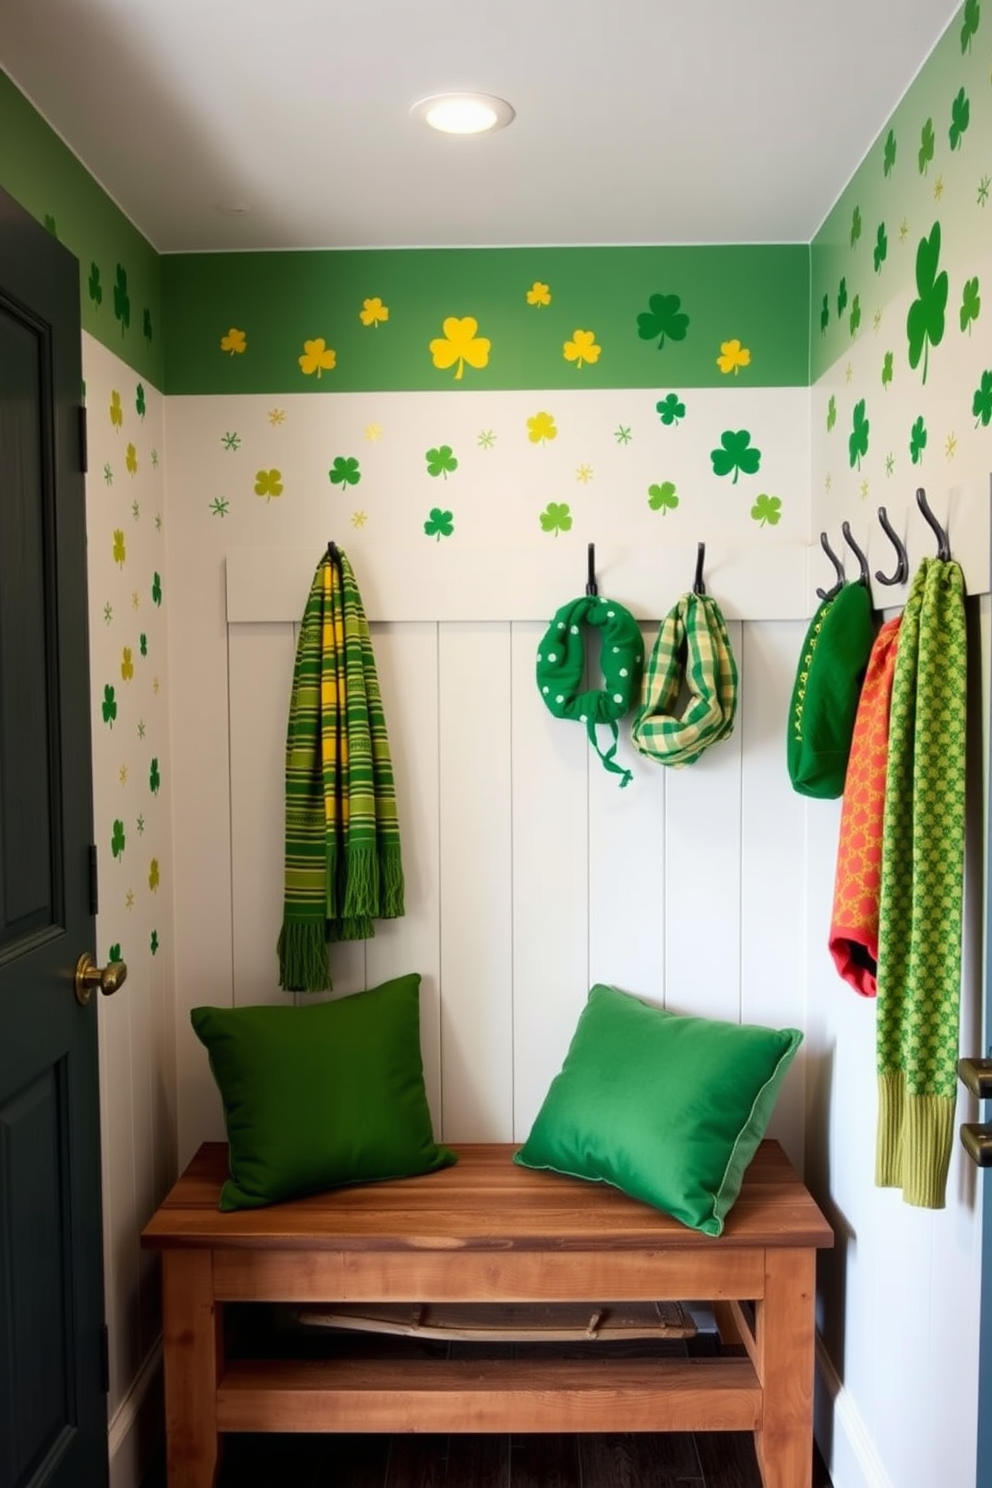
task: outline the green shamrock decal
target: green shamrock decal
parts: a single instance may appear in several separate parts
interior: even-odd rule
[[[568,503],[560,503],[550,502],[544,512],[540,514],[540,522],[543,532],[554,533],[556,537],[559,532],[568,532],[572,526],[572,519]]]
[[[940,222],[935,222],[928,238],[920,239],[916,260],[916,282],[918,298],[911,305],[907,318],[907,333],[910,366],[915,369],[923,357],[923,383],[926,384],[929,346],[938,346],[944,334],[944,321],[948,292],[948,277],[946,271],[938,272],[941,238]]]
[[[874,272],[879,273],[882,265],[887,257],[887,236],[884,222],[878,225],[876,239],[876,243],[873,253]]]
[[[820,315],[820,324],[821,334],[826,332],[829,322],[830,313],[829,308],[829,297],[826,292],[823,297]]]
[[[852,468],[856,465],[859,470],[861,458],[867,455],[869,439],[869,422],[865,415],[865,400],[861,399],[855,406],[853,412],[853,425],[852,432],[849,438],[849,461]]]
[[[963,289],[962,302],[959,313],[960,328],[963,333],[967,329],[970,336],[970,323],[978,318],[981,306],[978,276],[966,281]]]
[[[685,416],[686,410],[685,405],[676,393],[671,393],[664,400],[657,403],[656,408],[662,423],[667,426],[676,425]]]
[[[837,303],[837,318],[841,319],[848,302],[848,294],[846,282],[846,277],[842,277],[838,288]]]
[[[978,30],[980,18],[980,0],[966,0],[964,8],[960,40],[962,55],[971,50],[971,43]]]
[[[919,416],[912,426],[909,445],[912,463],[917,464],[922,463],[922,455],[927,443],[927,431],[923,417]]]
[[[442,535],[446,537],[453,534],[453,514],[449,511],[443,511],[436,507],[431,509],[428,520],[424,524],[424,531],[427,536],[435,536],[438,543]]]
[[[893,352],[887,351],[884,356],[881,378],[883,387],[886,389],[893,379]]]
[[[765,494],[760,494],[750,512],[751,518],[761,526],[769,525],[773,526],[777,525],[781,517],[781,499]]]
[[[153,794],[157,794],[160,788],[161,782],[158,759],[155,757],[151,760],[149,772],[149,788]]]
[[[976,429],[981,424],[987,428],[992,420],[992,370],[986,370],[982,373],[979,387],[974,394],[972,406],[972,412],[976,418]]]
[[[143,314],[143,333],[145,338],[150,342],[153,338],[151,313],[149,308],[145,308]]]
[[[724,431],[721,436],[721,447],[711,451],[710,456],[714,472],[718,476],[725,476],[733,472],[733,483],[737,484],[739,473],[754,475],[760,467],[761,453],[759,449],[751,446],[751,433],[745,429],[737,431]]]
[[[921,143],[918,155],[918,167],[920,175],[925,175],[929,164],[934,158],[935,138],[932,118],[927,118],[921,132]]]
[[[146,412],[145,391],[142,383],[137,384],[135,404],[136,410],[139,416],[144,419]]]
[[[652,294],[648,300],[649,310],[637,315],[638,334],[641,339],[651,341],[658,337],[658,349],[663,348],[666,336],[673,341],[685,340],[689,323],[689,316],[680,310],[681,302],[680,295]]]
[[[152,929],[150,937],[150,951],[153,956],[156,954],[159,947],[159,938],[156,929]]]
[[[453,473],[458,467],[458,460],[453,454],[451,447],[446,444],[436,448],[429,449],[425,454],[427,473],[433,477],[441,476],[446,479],[449,472]]]
[[[967,131],[970,120],[970,102],[964,88],[962,86],[952,103],[951,114],[951,123],[949,129],[949,137],[950,147],[952,151],[959,149],[963,134]]]
[[[116,272],[116,281],[113,294],[114,304],[114,316],[121,322],[122,335],[129,328],[131,308],[128,292],[127,273],[123,266],[118,262]]]
[[[886,178],[890,175],[895,163],[897,146],[894,132],[890,127],[883,149],[883,173]]]
[[[116,859],[122,855],[125,848],[125,834],[123,822],[118,819],[114,819],[113,826],[111,844],[112,856]]]
[[[150,891],[156,892],[160,884],[160,873],[159,864],[157,858],[153,858],[150,863],[148,877],[148,883]]]
[[[51,236],[58,238],[57,226],[55,217],[51,214],[46,213],[44,216],[44,229],[49,232]]]
[[[849,320],[850,334],[854,337],[860,325],[861,319],[860,295],[856,294],[852,303],[852,307]]]
[[[358,458],[338,456],[334,459],[332,468],[328,473],[330,483],[344,486],[357,485],[361,478]]]
[[[147,657],[147,636],[145,633],[141,633],[139,637],[139,649],[142,657]]]
[[[267,502],[273,497],[278,497],[283,494],[284,486],[282,481],[281,472],[277,469],[257,470],[254,488],[256,494],[265,497]]]
[[[860,238],[862,229],[862,220],[859,206],[855,206],[853,213],[852,222],[850,233],[850,244],[852,249]]]
[[[117,715],[117,705],[114,686],[107,684],[104,688],[104,694],[101,708],[103,721],[112,728],[113,722]]]
[[[827,431],[830,432],[835,425],[837,416],[836,399],[834,395],[830,395],[828,402],[826,423]]]
[[[88,291],[90,299],[98,309],[102,303],[103,291],[99,266],[96,262],[92,260],[88,281]]]
[[[117,963],[123,960],[120,943],[113,943],[108,950],[108,962],[113,963]]]
[[[660,484],[653,484],[648,487],[648,505],[653,511],[661,510],[662,515],[667,515],[667,510],[677,508],[679,501],[674,483],[667,481]]]
[[[156,570],[153,574],[153,579],[151,591],[151,596],[155,605],[160,607],[162,600],[162,588],[161,579],[159,574]]]

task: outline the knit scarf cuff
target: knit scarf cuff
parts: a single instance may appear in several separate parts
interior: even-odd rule
[[[878,1076],[879,1101],[875,1181],[877,1187],[901,1187],[906,1204],[935,1210],[945,1207],[945,1191],[953,1142],[956,1101],[954,1096],[916,1095],[907,1092],[902,1072]]]

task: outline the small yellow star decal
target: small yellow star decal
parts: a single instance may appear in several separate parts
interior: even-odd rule
[[[153,693],[158,694],[160,685],[158,676],[153,678],[152,688],[153,686]]]
[[[367,441],[377,441],[382,438],[383,431],[382,426],[376,423],[369,423],[364,430],[364,436]]]
[[[119,780],[122,785],[127,784],[128,772],[126,764],[122,764],[119,769]]]
[[[952,432],[948,434],[945,443],[945,454],[947,459],[953,459],[956,453],[957,443],[956,435]]]
[[[882,317],[883,313],[881,309],[877,309],[874,313],[873,318],[873,328],[876,333],[878,331],[882,322]]]
[[[899,227],[899,239],[901,243],[905,242],[908,236],[909,230],[908,221],[903,217]]]
[[[944,182],[942,176],[938,176],[934,184],[933,190],[933,194],[935,201],[939,201],[942,197],[944,190]]]
[[[352,525],[357,529],[364,527],[368,519],[366,511],[358,510],[352,514],[351,519]]]
[[[587,464],[581,464],[576,471],[576,480],[581,483],[586,484],[593,478],[593,467]]]
[[[126,893],[125,898],[125,906],[127,910],[131,910],[134,906],[135,900],[135,896],[133,890],[129,888]]]
[[[268,421],[274,426],[284,423],[286,416],[285,411],[279,408],[274,408],[267,413]]]
[[[869,481],[866,479],[861,482],[860,493],[862,499],[867,500],[869,493]]]
[[[848,363],[845,369],[845,383],[851,383],[853,376],[853,368],[852,364]]]
[[[824,488],[828,493],[832,487],[832,476],[830,472],[827,472],[824,483]]]
[[[136,610],[140,607],[140,596],[138,591],[133,591],[131,599],[133,609]]]

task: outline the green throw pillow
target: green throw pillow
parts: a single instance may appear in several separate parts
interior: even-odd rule
[[[230,1179],[221,1187],[221,1210],[256,1207],[340,1185],[427,1173],[456,1161],[453,1153],[435,1142],[424,1086],[419,1023],[419,974],[408,974],[364,992],[307,1006],[198,1007],[190,1012],[194,1031],[209,1052],[210,1066],[222,1096],[229,1146]]]
[[[560,1072],[554,1079],[523,1148],[513,1158],[519,1164],[611,1184],[705,1233],[719,1235],[770,1117],[782,1079],[803,1036],[795,1029],[778,1030],[671,1013],[608,986],[593,986]]]

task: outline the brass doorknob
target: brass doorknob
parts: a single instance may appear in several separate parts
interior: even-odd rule
[[[77,1001],[84,1006],[89,1003],[92,993],[96,989],[109,996],[117,991],[127,978],[127,965],[122,961],[115,961],[102,968],[93,963],[88,953],[84,952],[79,958],[75,969],[74,988]]]

